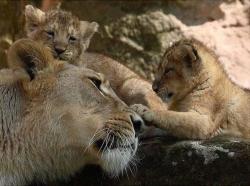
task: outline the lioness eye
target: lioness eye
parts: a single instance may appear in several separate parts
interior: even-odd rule
[[[55,37],[54,36],[54,32],[52,31],[46,31],[47,35],[51,38]]]
[[[69,39],[71,41],[76,41],[76,38],[72,36],[70,36]]]
[[[92,83],[101,91],[100,87],[102,83],[101,80],[94,78],[89,78]]]

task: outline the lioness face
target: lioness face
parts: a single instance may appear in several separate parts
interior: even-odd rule
[[[192,46],[187,44],[185,43],[178,43],[170,48],[165,54],[160,64],[156,73],[155,80],[153,83],[153,89],[162,99],[164,101],[168,103],[171,101],[182,99],[190,90],[193,84],[194,77],[197,75],[200,64],[199,61],[200,60],[196,50]]]
[[[74,63],[84,51],[88,48],[90,40],[98,28],[98,24],[94,22],[80,21],[77,17],[73,16],[70,12],[66,12],[61,10],[51,10],[45,13],[41,10],[36,8],[31,5],[27,5],[25,9],[26,27],[26,31],[28,37],[37,41],[42,41],[45,45],[50,47],[54,57],[62,60],[66,60],[71,63]]]
[[[70,66],[69,68],[59,73],[57,86],[58,88],[56,92],[57,98],[50,103],[57,106],[53,110],[56,112],[62,113],[60,121],[63,127],[60,130],[56,129],[59,133],[60,136],[61,131],[66,132],[66,139],[70,140],[68,144],[69,148],[78,148],[82,155],[89,154],[97,159],[97,163],[101,165],[106,171],[112,175],[118,175],[120,171],[125,169],[134,156],[138,145],[138,139],[135,132],[142,123],[142,120],[118,98],[110,87],[109,82],[100,74],[95,73],[91,70],[82,69],[77,67]]]
[[[63,154],[64,159],[67,163],[78,168],[84,164],[89,163],[96,163],[103,167],[104,170],[112,175],[116,175],[126,168],[134,156],[138,145],[138,140],[136,136],[135,130],[139,130],[142,123],[141,118],[119,99],[110,87],[108,81],[101,75],[89,69],[79,67],[57,61],[43,48],[35,42],[27,39],[16,42],[10,50],[10,66],[15,69],[24,68],[30,76],[32,80],[22,82],[23,91],[28,98],[29,102],[29,110],[26,117],[30,124],[28,125],[33,125],[34,116],[46,133],[40,134],[46,136],[46,139],[52,139],[49,145],[52,145],[57,154]],[[41,147],[45,149],[50,147]]]

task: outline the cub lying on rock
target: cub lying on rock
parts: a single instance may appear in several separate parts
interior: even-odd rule
[[[118,62],[100,54],[90,53],[85,53],[85,51],[88,47],[93,34],[98,30],[98,24],[94,22],[81,21],[69,12],[58,9],[45,12],[28,4],[25,9],[26,27],[27,36],[32,39],[43,43],[50,48],[53,53],[55,58],[70,61],[70,63],[77,65],[83,65],[96,71],[104,74],[106,78],[110,81],[111,86],[119,97],[125,102],[130,105],[131,104],[139,103],[144,104],[151,108],[155,108],[165,110],[166,106],[154,92],[151,84]]]
[[[176,43],[166,51],[161,63],[156,74],[156,79],[153,84],[153,88],[160,98],[168,104],[169,111],[160,111],[156,109],[151,110],[142,105],[134,105],[133,107],[146,121],[151,122],[158,127],[165,129],[171,134],[180,138],[201,139],[205,139],[222,134],[246,138],[250,138],[250,92],[241,88],[232,82],[224,71],[217,58],[211,51],[198,41],[190,40],[183,40]]]
[[[55,60],[48,49],[43,46],[29,39],[24,39],[18,41],[12,45],[9,51],[9,69],[0,70],[0,146],[0,185],[7,186],[11,186],[24,185],[34,180],[44,181],[60,178],[65,178],[78,170],[87,164],[92,163],[100,165],[108,174],[116,176],[126,168],[133,159],[138,145],[138,140],[135,134],[135,129],[139,130],[138,123],[142,123],[140,117],[120,100],[111,89],[107,80],[100,74],[88,69],[71,65],[65,62]]]

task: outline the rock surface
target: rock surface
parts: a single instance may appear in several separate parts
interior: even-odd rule
[[[97,186],[101,185],[106,186],[117,186],[160,185],[200,185],[204,186],[215,185],[249,185],[250,181],[249,173],[250,169],[250,150],[249,152],[250,142],[245,141],[241,141],[237,139],[215,139],[207,141],[177,141],[172,138],[157,138],[146,141],[144,141],[139,149],[138,156],[139,162],[137,167],[132,167],[128,169],[128,173],[119,178],[111,179],[105,176],[98,167],[90,166],[85,169],[74,177],[69,182],[51,183],[49,185],[60,186],[68,185],[73,186],[78,186],[82,185]]]
[[[182,29],[186,37],[193,37],[199,40],[204,42],[207,46],[213,49],[219,57],[220,61],[223,63],[226,70],[232,79],[233,81],[246,88],[250,88],[250,78],[249,74],[250,70],[250,19],[250,1],[236,1],[232,3],[223,3],[219,6],[224,13],[224,17],[216,21],[208,22],[201,25],[191,26],[184,28],[185,26]]]
[[[182,0],[170,1],[157,1],[144,2],[139,0],[137,1],[107,1],[103,2],[97,1],[85,2],[66,2],[62,5],[67,9],[72,10],[83,19],[88,20],[96,20],[101,24],[100,31],[93,39],[90,50],[104,53],[122,62],[145,77],[152,80],[154,77],[154,72],[166,48],[173,42],[182,38],[188,38],[193,37],[203,42],[215,51],[233,81],[246,88],[250,88],[250,77],[249,73],[250,69],[250,0],[218,0],[214,1],[208,0],[192,0],[186,1]],[[82,7],[86,7],[86,11],[82,11]],[[82,4],[76,8],[78,3]]]
[[[165,50],[171,43],[180,39],[193,37],[203,42],[215,51],[233,81],[245,88],[250,88],[250,18],[250,0],[189,0],[145,1],[141,0],[133,1],[114,1],[110,0],[100,1],[93,1],[89,0],[85,1],[67,1],[63,0],[62,8],[73,12],[83,20],[97,21],[101,25],[100,30],[93,39],[89,50],[106,54],[118,60],[148,79],[153,81],[155,70]],[[29,1],[13,1],[1,0],[0,5],[0,63],[4,63],[5,57],[1,49],[2,40],[9,39],[14,40],[23,35],[22,28],[24,20],[21,11],[24,7],[24,2],[28,3]],[[29,0],[34,1],[37,6],[37,1]]]

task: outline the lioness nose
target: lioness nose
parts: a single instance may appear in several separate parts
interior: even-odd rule
[[[55,46],[55,50],[58,55],[63,54],[61,53],[65,52],[66,48],[67,47],[61,46]]]
[[[138,136],[138,132],[139,134],[142,128],[143,128],[144,122],[140,116],[136,114],[134,114],[130,116],[133,126],[133,129],[134,127],[136,137]]]

